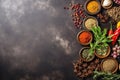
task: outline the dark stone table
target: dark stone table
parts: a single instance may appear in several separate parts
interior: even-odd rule
[[[78,53],[81,47],[81,45],[77,43],[76,37],[77,33],[81,30],[75,28],[72,21],[69,11],[65,10],[64,11],[64,6],[70,2],[70,0],[0,0],[0,80],[78,80],[73,72],[73,68],[72,63],[74,60],[78,58]],[[82,2],[82,0],[80,1],[81,0],[78,1]]]

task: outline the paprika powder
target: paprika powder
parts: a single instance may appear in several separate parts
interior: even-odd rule
[[[91,41],[92,37],[91,33],[87,31],[83,31],[79,36],[78,38],[79,38],[80,43],[85,44],[89,43]]]

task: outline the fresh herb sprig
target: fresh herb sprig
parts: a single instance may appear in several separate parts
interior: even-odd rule
[[[104,72],[94,71],[94,75],[93,78],[94,80],[98,80],[98,78],[102,78],[99,80],[120,80],[120,74],[116,74],[108,73]]]
[[[101,49],[102,46],[100,44],[104,45],[106,47],[109,45],[107,44],[113,40],[111,40],[109,39],[113,36],[112,35],[110,36],[106,36],[107,34],[107,29],[103,29],[103,30],[99,27],[101,26],[93,26],[95,27],[91,27],[93,28],[91,29],[93,33],[94,37],[94,42],[92,43],[90,43],[90,49],[89,53],[90,51],[89,56],[93,55],[93,54],[96,48],[97,49]]]

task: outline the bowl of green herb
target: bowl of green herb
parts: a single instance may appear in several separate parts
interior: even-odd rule
[[[81,49],[79,53],[80,57],[83,61],[88,62],[92,61],[94,59],[95,55],[93,55],[89,56],[89,52],[90,48],[89,47],[85,47]]]
[[[95,50],[95,55],[99,58],[104,58],[108,56],[109,56],[110,52],[111,51],[110,46],[105,46],[101,44],[100,47]]]
[[[96,27],[92,27],[91,30],[93,32],[94,38],[94,42],[91,42],[90,45],[89,55],[93,55],[94,51],[97,57],[101,58],[105,58],[106,57],[110,54],[110,50],[111,50],[108,44],[109,43],[113,40],[109,39],[113,36],[107,36],[107,29],[103,29],[103,30],[99,27],[101,26],[94,26]],[[104,47],[104,51],[103,49]],[[99,55],[100,56],[98,56],[98,55]]]

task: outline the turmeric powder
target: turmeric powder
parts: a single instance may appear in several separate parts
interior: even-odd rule
[[[91,13],[95,13],[99,10],[100,6],[98,2],[96,1],[90,1],[87,5],[87,10]]]

